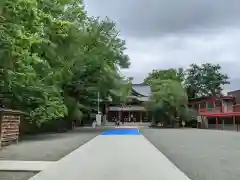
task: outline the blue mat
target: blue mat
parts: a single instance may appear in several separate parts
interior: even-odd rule
[[[112,129],[114,130],[109,130],[102,133],[101,135],[140,135],[140,133],[138,129]]]

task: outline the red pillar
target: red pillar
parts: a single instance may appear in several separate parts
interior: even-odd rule
[[[216,128],[218,131],[218,117],[216,117]]]
[[[217,100],[213,101],[213,112],[216,112],[216,101]]]

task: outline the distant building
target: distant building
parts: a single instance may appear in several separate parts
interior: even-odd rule
[[[131,91],[131,95],[127,97],[127,102],[124,104],[114,104],[110,105],[107,109],[107,118],[109,122],[117,120],[115,119],[120,119],[121,123],[128,122],[150,122],[151,120],[151,115],[145,108],[144,102],[145,103],[149,101],[150,101],[151,93],[151,89],[149,85],[143,84],[133,84],[132,87]]]
[[[235,97],[236,104],[240,104],[240,90],[234,90],[236,91],[231,91],[227,93],[228,96],[232,96]]]
[[[222,129],[237,130],[239,129],[240,119],[240,111],[237,111],[236,106],[236,97],[232,96],[224,96],[220,97],[205,97],[194,99],[190,99],[189,102],[189,106],[198,111],[200,117],[205,117],[202,125],[203,125],[204,128],[217,129]]]

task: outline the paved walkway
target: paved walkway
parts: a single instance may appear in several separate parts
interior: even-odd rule
[[[66,180],[64,179],[73,180],[85,179],[90,180],[164,180],[188,180],[190,179],[173,164],[142,135],[141,135],[137,129],[114,129],[103,133],[63,158],[45,169],[30,179],[31,180]]]
[[[51,165],[56,162],[44,161],[0,161],[0,171],[24,171],[24,172],[28,171],[33,172],[38,172],[43,170]]]

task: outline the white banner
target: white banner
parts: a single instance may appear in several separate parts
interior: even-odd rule
[[[101,124],[101,114],[96,114],[96,122],[99,127]]]

